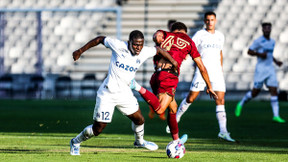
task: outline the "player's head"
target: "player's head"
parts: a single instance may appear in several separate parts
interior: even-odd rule
[[[213,31],[215,30],[215,26],[217,21],[216,18],[216,14],[214,12],[210,11],[208,13],[207,11],[204,15],[204,23],[207,31]]]
[[[139,55],[143,47],[144,43],[144,36],[142,32],[138,30],[135,30],[131,32],[129,36],[128,46],[130,51],[133,55]]]
[[[168,20],[167,27],[171,33],[172,31],[171,28],[172,30],[172,25],[177,21],[173,19],[169,19],[171,20]]]
[[[180,22],[177,22],[173,23],[173,24],[171,28],[171,31],[174,32],[181,32],[186,34],[187,32],[187,27],[184,23]]]
[[[270,37],[270,36],[272,29],[272,24],[269,22],[263,22],[262,25],[262,29],[264,37],[265,37],[269,39]]]

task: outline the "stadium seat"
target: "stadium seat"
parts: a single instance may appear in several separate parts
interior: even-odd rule
[[[55,88],[56,98],[61,99],[69,99],[71,98],[72,88],[71,78],[68,76],[60,76],[56,79],[55,84]]]
[[[27,90],[27,97],[30,99],[41,99],[42,97],[43,85],[44,81],[44,77],[41,75],[35,75],[31,77],[30,80]]]
[[[4,99],[7,98],[12,98],[13,96],[13,80],[12,76],[8,75],[4,75],[0,77],[0,98]]]
[[[96,92],[98,88],[96,85],[96,78],[95,74],[85,74],[82,80],[81,81],[81,88],[80,86],[81,92],[81,97],[87,99],[95,99],[96,95]]]

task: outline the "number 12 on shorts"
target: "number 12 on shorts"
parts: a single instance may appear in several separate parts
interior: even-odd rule
[[[97,117],[100,118],[102,119],[100,120],[110,120],[110,116],[109,118],[110,114],[109,112],[100,112],[102,113],[97,113]]]

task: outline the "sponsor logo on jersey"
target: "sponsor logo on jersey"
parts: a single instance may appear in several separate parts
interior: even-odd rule
[[[170,35],[172,36],[167,37],[161,45],[161,48],[166,49],[164,50],[170,51],[170,50],[172,46],[173,45],[180,49],[184,49],[185,48],[189,45],[191,44],[187,41],[181,38],[177,37],[175,42],[175,36]]]
[[[124,63],[120,63],[119,61],[116,61],[116,67],[123,69],[127,71],[134,72],[136,72],[138,68],[135,68],[129,65],[125,65]]]
[[[205,48],[214,48],[221,49],[221,45],[217,44],[203,44],[202,47]]]

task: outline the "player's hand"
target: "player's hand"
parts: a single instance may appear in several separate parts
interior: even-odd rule
[[[74,61],[78,60],[80,57],[82,53],[79,49],[75,51],[74,51],[72,55],[73,55],[73,57]]]
[[[276,65],[278,65],[280,68],[282,66],[283,62],[281,61],[275,61]]]
[[[210,95],[210,98],[213,98],[214,100],[218,99],[218,97],[216,93],[215,93],[213,89],[208,89],[207,87],[206,93]]]
[[[263,59],[266,59],[267,57],[267,53],[266,52],[264,53],[260,53],[259,56],[260,57]]]

